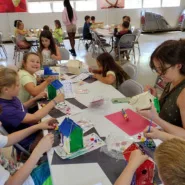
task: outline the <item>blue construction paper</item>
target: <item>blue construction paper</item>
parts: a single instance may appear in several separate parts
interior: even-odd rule
[[[49,66],[45,66],[44,69],[44,75],[50,76],[53,75],[59,75],[59,73],[54,73],[52,70],[52,68],[51,70]]]
[[[51,83],[51,84],[56,90],[60,89],[63,85],[59,80],[56,80]]]

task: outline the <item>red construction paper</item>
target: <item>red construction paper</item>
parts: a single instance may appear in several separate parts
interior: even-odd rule
[[[129,109],[125,110],[125,111],[127,114],[129,119],[127,120],[125,120],[123,115],[121,111],[119,112],[114,113],[106,116],[105,117],[118,127],[129,135],[131,135],[129,136],[135,135],[143,131],[146,127],[150,125],[150,121],[149,121],[140,115],[133,111]],[[154,125],[153,123],[152,126],[156,127],[155,123]]]

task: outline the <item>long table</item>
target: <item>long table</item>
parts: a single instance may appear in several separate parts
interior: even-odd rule
[[[74,89],[83,88],[90,90],[88,94],[76,94],[76,99],[80,102],[89,107],[89,104],[94,98],[99,97],[103,97],[105,100],[105,104],[97,108],[89,108],[85,109],[82,113],[72,116],[76,118],[88,118],[94,125],[94,126],[101,137],[106,137],[111,133],[117,136],[129,136],[113,124],[107,119],[103,116],[119,111],[123,108],[125,109],[129,108],[133,110],[133,109],[130,105],[125,103],[117,104],[112,104],[111,99],[114,98],[119,98],[124,97],[120,92],[116,90],[113,86],[104,84],[98,81],[89,84],[85,84],[80,88],[78,84],[74,84],[73,87]],[[76,164],[58,165],[53,165],[52,162],[54,151],[52,148],[47,154],[53,183],[53,185],[112,185],[112,184],[101,168],[97,163]],[[63,117],[58,119],[60,123],[64,119]],[[45,130],[45,135],[47,132]]]

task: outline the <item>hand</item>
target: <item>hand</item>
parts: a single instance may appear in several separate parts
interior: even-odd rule
[[[51,129],[56,129],[54,128],[58,125],[58,121],[54,118],[49,118],[51,119],[48,119],[38,124],[39,128],[40,129],[44,130]]]
[[[141,115],[147,118],[147,119],[151,119],[154,120],[159,117],[158,113],[157,113],[155,108],[152,102],[151,105],[151,109],[147,110],[138,110],[137,108],[137,112]]]
[[[147,138],[156,139],[160,139],[160,136],[162,131],[161,131],[156,128],[152,127],[150,128],[150,132],[148,132],[149,128],[150,127],[146,127],[146,128],[143,132],[144,136]]]
[[[97,79],[99,75],[100,74],[95,74],[95,73],[91,76],[96,79]]]
[[[50,133],[49,134],[42,138],[35,148],[33,152],[41,157],[43,154],[51,149],[54,142],[54,135]]]
[[[88,69],[91,74],[93,71],[93,69],[89,67],[89,69]]]
[[[61,93],[57,95],[54,99],[57,103],[63,102],[64,100],[64,94]]]
[[[56,55],[52,54],[51,57],[54,61],[56,57]]]
[[[157,96],[157,92],[155,88],[149,85],[146,85],[144,88],[144,92],[149,91],[150,91],[150,92],[153,96]]]
[[[128,166],[133,170],[136,171],[139,166],[145,162],[148,158],[148,157],[147,155],[143,155],[143,153],[139,150],[134,150],[131,154],[129,160]]]
[[[58,78],[57,77],[57,76],[50,76],[46,78],[47,83],[49,84]]]
[[[42,99],[42,98],[46,98],[47,97],[47,93],[46,92],[42,92],[36,96],[35,95],[35,99],[36,101]]]

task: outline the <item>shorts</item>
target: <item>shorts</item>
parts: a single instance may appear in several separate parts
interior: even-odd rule
[[[67,33],[76,33],[76,25],[74,24],[70,24],[72,25],[67,25],[66,27]]]

